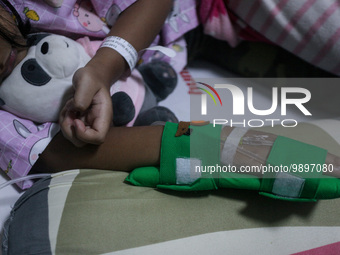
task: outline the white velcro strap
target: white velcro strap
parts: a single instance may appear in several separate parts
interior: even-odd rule
[[[275,180],[273,184],[272,193],[276,194],[277,195],[285,197],[298,198],[300,197],[305,183],[305,179],[301,178],[302,177],[291,175],[293,174],[279,172],[276,176]]]
[[[200,171],[197,171],[197,167],[200,169],[202,165],[202,161],[200,159],[194,158],[176,158],[176,184],[180,185],[183,184],[190,184],[197,180],[197,179],[201,177],[201,175]]]

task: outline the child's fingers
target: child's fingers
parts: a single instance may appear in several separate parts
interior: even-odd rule
[[[75,75],[73,77],[73,85],[75,92],[74,96],[73,103],[74,110],[81,111],[79,112],[84,112],[91,106],[92,100],[95,94],[97,93],[99,89],[96,85],[97,85],[97,82],[93,82],[93,80],[91,76],[86,72],[85,68],[80,68],[80,69],[76,71]]]
[[[81,146],[87,143],[92,144],[100,144],[104,142],[107,133],[111,125],[112,117],[112,112],[110,104],[93,104],[91,110],[86,111],[84,115],[81,116],[73,111],[68,109],[73,109],[73,107],[68,105],[65,106],[66,109],[63,110],[60,118],[60,122],[61,128],[65,137],[77,146]]]
[[[92,95],[91,91],[90,91],[82,88],[77,90],[74,96],[74,99],[73,110],[78,111],[82,113],[86,111],[91,105],[93,95]]]
[[[69,126],[69,127],[61,129],[64,137],[77,147],[82,147],[87,144],[77,138],[75,134],[75,130],[74,126]]]
[[[77,146],[82,146],[87,143],[92,144],[99,144],[103,143],[112,121],[112,107],[111,98],[108,90],[104,87],[96,88],[98,87],[93,85],[90,78],[88,82],[83,80],[84,74],[79,79],[75,74],[74,79],[74,83],[75,93],[73,99],[69,100],[66,104],[60,115],[60,122],[61,128],[66,139],[67,139]],[[84,70],[80,70],[79,74]]]
[[[106,108],[105,105],[99,104],[101,105],[94,105],[91,111],[87,112],[86,120],[89,122],[85,123],[79,119],[74,119],[75,129],[75,134],[78,139],[86,143],[95,144],[100,144],[104,142],[107,133],[111,125],[112,117],[112,112],[110,108]]]
[[[103,143],[107,133],[111,125],[113,116],[112,109],[111,97],[105,89],[101,89],[95,96],[92,101],[91,109],[85,112],[84,118],[81,122],[79,119],[75,120],[76,135],[78,139],[84,142],[94,144],[99,144]]]
[[[81,141],[85,143],[94,144],[98,144],[96,145],[102,144],[105,140],[106,134],[107,132],[105,127],[100,127],[95,128],[90,126],[85,126],[83,122],[80,120],[75,120],[75,134],[77,138]]]
[[[74,121],[76,118],[76,113],[72,111],[69,110],[71,106],[69,106],[73,103],[71,99],[65,106],[62,110],[60,114],[59,121],[60,127],[64,137],[78,147],[81,147],[85,145],[85,143],[77,138],[75,129],[75,125]]]

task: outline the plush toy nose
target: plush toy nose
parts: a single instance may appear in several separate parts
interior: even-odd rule
[[[48,42],[44,42],[41,47],[41,53],[45,55],[46,54],[47,54],[49,49],[49,45]]]

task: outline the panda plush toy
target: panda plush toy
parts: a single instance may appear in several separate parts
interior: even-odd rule
[[[15,68],[10,75],[4,80],[0,86],[0,104],[1,108],[19,117],[31,120],[38,123],[51,122],[57,122],[60,111],[65,104],[67,100],[71,98],[73,93],[72,82],[73,75],[76,70],[86,65],[90,58],[81,44],[69,38],[59,35],[43,33],[32,34],[28,39],[28,43],[29,47],[27,55]],[[159,120],[176,122],[178,120],[171,111],[163,107],[157,106],[157,97],[143,82],[144,77],[136,71],[139,75],[139,82],[126,82],[123,84],[116,82],[111,88],[114,116],[113,122],[116,126],[131,125],[138,122],[138,125],[148,125],[150,122]],[[177,77],[172,83],[173,88],[177,82]],[[144,72],[145,74],[150,76],[150,72]],[[142,116],[137,116],[143,113]]]
[[[29,49],[26,57],[18,64],[9,77],[4,80],[0,87],[0,96],[3,109],[16,115],[39,123],[48,122],[54,122],[58,120],[59,112],[66,102],[72,95],[72,78],[75,71],[86,64],[91,59],[80,44],[66,37],[57,35],[47,34],[35,34],[28,39]]]

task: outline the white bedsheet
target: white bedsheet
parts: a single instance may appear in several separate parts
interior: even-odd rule
[[[296,253],[315,254],[325,255],[339,247],[340,231],[340,227],[276,227],[272,228],[261,228],[245,229],[225,231],[204,234],[151,245],[145,246],[104,254],[102,255],[133,255],[142,254],[155,255],[159,254],[168,255],[175,254],[179,255],[210,254],[218,255],[227,254],[256,254],[269,255],[274,254],[279,255],[283,255]],[[301,241],[301,236],[304,236],[304,241]]]

